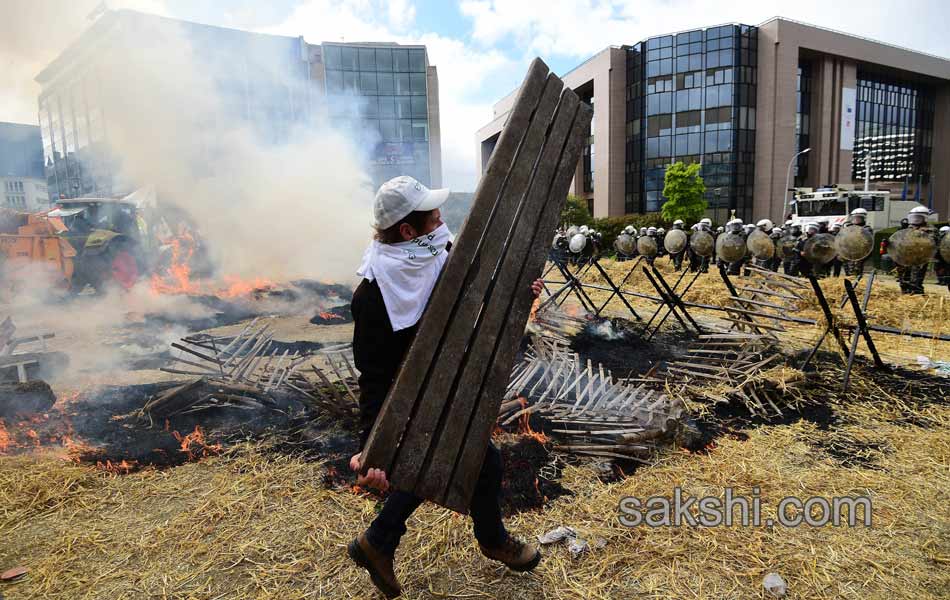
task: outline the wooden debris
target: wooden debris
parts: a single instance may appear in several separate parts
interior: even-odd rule
[[[600,365],[593,365],[589,360],[585,363],[563,343],[541,336],[532,336],[523,363],[514,371],[505,398],[517,398],[503,403],[498,418],[500,424],[507,425],[536,413],[548,422],[559,424],[550,432],[564,442],[555,445],[555,450],[586,455],[593,451],[623,456],[646,453],[669,434],[671,422],[679,420],[683,406],[656,388],[649,388],[644,384],[615,379]]]
[[[175,366],[163,367],[162,371],[177,374],[192,375],[198,378],[157,395],[146,403],[140,414],[152,420],[214,408],[255,408],[274,404],[273,395],[278,392],[293,393],[313,409],[339,417],[355,417],[358,404],[356,392],[358,375],[352,365],[350,345],[336,347],[316,354],[276,350],[270,322],[254,319],[236,336],[230,339],[202,334],[186,337],[170,346],[180,353],[173,359]],[[323,357],[331,374],[311,363],[316,357]],[[309,362],[309,369],[300,369]],[[178,363],[188,368],[177,367]]]
[[[31,380],[29,370],[40,370],[46,368],[55,368],[66,362],[66,357],[62,353],[48,352],[46,341],[55,337],[54,333],[43,333],[17,337],[17,329],[11,317],[7,316],[0,323],[0,381],[15,381],[23,384]],[[17,351],[31,344],[39,344],[40,348],[31,348],[26,351]]]

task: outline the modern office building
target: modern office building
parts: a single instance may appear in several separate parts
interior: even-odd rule
[[[129,104],[144,99],[148,103],[162,103],[163,94],[181,101],[180,82],[174,69],[162,65],[162,48],[167,46],[170,61],[186,61],[213,93],[220,113],[195,125],[195,139],[182,140],[182,144],[206,144],[238,126],[249,128],[258,144],[283,145],[308,126],[325,121],[350,132],[359,143],[374,183],[384,180],[393,172],[409,172],[428,184],[439,185],[441,178],[437,72],[428,62],[425,46],[406,47],[395,44],[308,44],[303,38],[261,34],[181,21],[125,10],[107,11],[35,78],[42,86],[38,105],[43,144],[43,158],[51,198],[86,196],[114,196],[151,182],[129,181],[122,169],[122,157],[115,150],[117,135],[131,129],[129,120],[141,118]],[[195,165],[196,172],[214,174],[214,147],[208,147],[206,164]],[[182,119],[189,119],[188,107],[182,107]],[[125,77],[116,82],[116,73]],[[147,109],[140,116],[148,119]]]
[[[442,182],[437,68],[429,63],[425,46],[402,45],[389,43],[324,43],[319,46],[311,46],[311,78],[326,97],[326,105],[331,121],[347,120],[361,137],[363,145],[373,148],[370,154],[374,183],[379,184],[397,175],[410,175],[429,186],[441,188]]]
[[[701,163],[711,216],[721,223],[733,212],[744,220],[766,217],[781,220],[787,187],[818,187],[830,184],[864,184],[865,152],[872,152],[870,180],[873,189],[889,189],[899,196],[906,189],[945,216],[950,210],[950,177],[939,167],[950,161],[950,60],[784,19],[776,17],[757,26],[729,24],[654,37],[629,46],[607,48],[563,76],[564,82],[596,108],[589,143],[575,175],[572,193],[586,199],[595,217],[659,211],[666,165],[676,161]],[[493,121],[477,132],[481,168],[485,166],[516,95],[515,91],[494,105]]]
[[[0,122],[0,207],[23,211],[35,211],[49,206],[47,184],[44,173],[41,135],[39,126]]]

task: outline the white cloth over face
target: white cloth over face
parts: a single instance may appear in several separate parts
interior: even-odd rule
[[[455,239],[444,223],[430,233],[405,242],[385,244],[374,239],[364,253],[357,275],[371,281],[377,280],[394,332],[413,326],[419,321],[447,257],[447,245]]]

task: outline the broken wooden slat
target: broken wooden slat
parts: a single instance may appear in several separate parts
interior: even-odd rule
[[[541,97],[549,69],[538,59],[531,66],[490,159],[485,173],[479,183],[469,215],[447,259],[441,275],[430,297],[429,304],[419,324],[414,343],[410,347],[371,431],[363,452],[363,468],[378,467],[390,473],[398,448],[398,443],[415,411],[416,401],[422,389],[443,335],[453,315],[459,292],[468,276],[469,267],[476,257],[480,239],[489,222],[499,196],[507,180],[507,174],[526,134],[530,120]]]
[[[508,248],[500,248],[500,262],[490,255],[481,254],[479,261],[488,260],[478,274],[483,276],[488,287],[483,300],[475,298],[481,306],[472,306],[480,315],[473,331],[468,331],[464,337],[472,336],[466,359],[459,372],[447,372],[446,383],[455,384],[454,392],[449,391],[448,401],[442,412],[442,422],[434,443],[434,449],[417,488],[417,494],[424,497],[444,497],[453,473],[460,447],[466,440],[466,434],[477,399],[476,393],[483,381],[505,327],[517,328],[519,321],[508,322],[508,310],[516,296],[531,297],[529,287],[518,288],[517,283],[531,244],[536,242],[535,235],[540,217],[551,203],[550,187],[563,147],[575,118],[579,101],[573,93],[561,94],[563,83],[552,74],[549,78],[535,117],[540,120],[538,149],[526,154],[532,161],[526,167],[522,189],[506,202],[513,205],[514,228],[502,221],[504,230],[498,240],[500,244],[508,239]],[[440,392],[439,382],[434,376],[429,388],[435,394]],[[514,178],[519,167],[515,164],[509,177]],[[521,321],[519,334],[523,334],[525,324]],[[489,278],[497,274],[493,283]],[[472,285],[479,283],[476,276]]]
[[[508,372],[514,358],[535,298],[527,292],[532,282],[541,274],[547,255],[550,233],[555,228],[580,156],[592,117],[592,109],[585,104],[580,104],[559,161],[558,167],[548,191],[548,202],[537,224],[530,249],[525,259],[518,279],[513,288],[518,293],[514,294],[506,319],[506,328],[502,330],[489,370],[484,378],[465,444],[460,454],[446,498],[446,505],[450,507],[468,504],[476,482],[472,475],[480,469],[492,430],[493,413],[497,408]],[[566,95],[574,93],[567,90]]]

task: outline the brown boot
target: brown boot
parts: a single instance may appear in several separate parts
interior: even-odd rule
[[[541,559],[541,553],[536,547],[526,544],[513,536],[508,536],[507,540],[500,546],[491,548],[479,545],[484,556],[503,563],[510,569],[520,572],[532,571],[539,563]]]
[[[387,555],[375,549],[369,542],[364,532],[348,545],[348,555],[357,565],[367,570],[374,585],[388,598],[397,598],[401,593],[401,587],[395,575],[393,565],[393,555]]]

